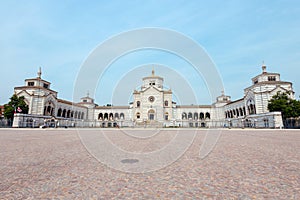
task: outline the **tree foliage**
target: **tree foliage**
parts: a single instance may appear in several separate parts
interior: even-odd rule
[[[27,114],[29,109],[28,106],[24,100],[25,99],[24,96],[18,97],[15,93],[10,99],[9,103],[4,105],[4,117],[8,119],[13,119],[14,114],[15,112],[20,113],[24,113]],[[20,112],[18,110],[19,107],[22,111]]]
[[[290,98],[287,93],[283,93],[279,92],[277,94],[273,96],[271,100],[269,102],[268,107],[269,111],[273,112],[274,111],[281,111],[283,119],[294,117],[299,117],[300,115],[300,101],[296,100]]]

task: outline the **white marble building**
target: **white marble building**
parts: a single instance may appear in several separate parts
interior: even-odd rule
[[[29,108],[28,115],[24,115],[16,112],[14,120],[13,127],[22,127],[26,126],[35,127],[42,125],[46,122],[48,123],[52,121],[53,125],[55,121],[57,126],[61,121],[60,126],[68,126],[72,125],[76,121],[80,121],[85,120],[88,112],[88,108],[86,104],[79,103],[75,103],[57,98],[57,92],[51,89],[51,83],[41,78],[42,73],[40,68],[39,70],[37,78],[25,79],[25,86],[15,87],[13,92],[19,96],[24,96],[27,104]]]
[[[275,112],[269,114],[268,107],[268,101],[275,95],[279,92],[284,92],[289,93],[290,98],[294,99],[294,93],[291,82],[281,81],[280,74],[276,73],[270,73],[266,71],[266,67],[264,64],[262,67],[262,73],[253,78],[252,79],[252,85],[244,90],[244,97],[238,100],[230,102],[224,106],[225,116],[227,122],[229,126],[239,126],[239,124],[243,124],[244,126],[251,127],[255,126],[262,127],[282,127],[281,113]]]
[[[35,127],[47,123],[53,126],[101,127],[203,127],[254,127],[277,128],[282,127],[283,124],[280,112],[269,112],[267,108],[268,102],[277,92],[289,92],[290,97],[294,98],[294,93],[291,82],[281,81],[279,73],[270,73],[266,71],[266,66],[262,65],[262,73],[252,79],[252,85],[244,90],[244,98],[231,102],[231,98],[223,93],[217,98],[215,103],[211,105],[177,105],[172,98],[172,90],[168,89],[164,89],[164,79],[154,73],[153,69],[151,75],[143,78],[143,84],[140,90],[133,90],[133,102],[123,106],[98,106],[90,96],[82,97],[80,103],[75,103],[57,98],[57,92],[50,89],[51,83],[42,79],[40,70],[37,78],[25,79],[25,85],[20,87],[15,87],[14,92],[19,96],[24,96],[25,100],[29,107],[29,113],[25,115],[20,113],[15,114],[13,127],[31,126]]]

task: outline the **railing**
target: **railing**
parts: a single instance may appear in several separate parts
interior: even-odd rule
[[[0,119],[0,128],[7,128],[12,127],[12,120],[8,119]]]
[[[287,118],[289,119],[285,119],[284,122],[284,127],[288,129],[299,129],[300,127],[300,118]]]

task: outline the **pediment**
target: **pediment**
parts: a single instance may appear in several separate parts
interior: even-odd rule
[[[269,92],[272,93],[276,93],[280,91],[280,92],[285,91],[283,92],[288,92],[290,91],[284,88],[279,85],[277,85],[274,89]]]
[[[164,92],[160,90],[155,87],[149,87],[147,88],[143,91],[141,91],[145,94],[154,94],[152,95],[157,94],[158,94],[162,92]]]
[[[55,97],[56,96],[51,93],[49,93],[46,97],[45,102],[52,102],[54,104],[58,103],[57,102],[57,98]]]
[[[33,95],[29,93],[25,90],[23,90],[15,94],[18,96],[23,96],[26,97],[24,98],[29,97]]]

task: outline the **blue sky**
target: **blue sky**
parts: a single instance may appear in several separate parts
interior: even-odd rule
[[[92,51],[100,44],[109,38],[122,32],[145,27],[154,27],[170,29],[181,33],[195,40],[205,49],[215,64],[222,78],[226,93],[237,99],[243,97],[243,89],[251,85],[251,78],[260,73],[263,60],[268,67],[268,71],[281,73],[282,80],[293,82],[294,89],[298,98],[300,90],[299,68],[300,64],[300,1],[295,0],[277,1],[199,1],[194,1],[31,1],[0,1],[0,64],[2,71],[0,90],[0,104],[7,103],[13,92],[13,87],[24,85],[24,79],[35,77],[38,67],[42,67],[43,78],[51,82],[52,89],[58,91],[58,97],[67,100],[72,100],[74,85],[82,64]],[[210,104],[211,100],[204,82],[200,76],[191,71],[191,67],[179,59],[165,52],[151,51],[143,51],[128,55],[121,58],[109,68],[99,83],[97,91],[90,91],[100,105],[110,103],[117,84],[127,72],[144,68],[150,75],[153,63],[169,67],[182,75],[192,87],[197,97],[197,104]],[[117,104],[127,104],[130,99],[130,94],[123,98],[119,98]],[[166,72],[157,67],[156,72],[165,77]],[[174,85],[175,81],[164,79],[167,86]],[[188,104],[193,103],[191,99],[182,99],[183,103]],[[141,77],[135,77],[132,81],[139,81]],[[136,82],[137,88],[142,82]]]

